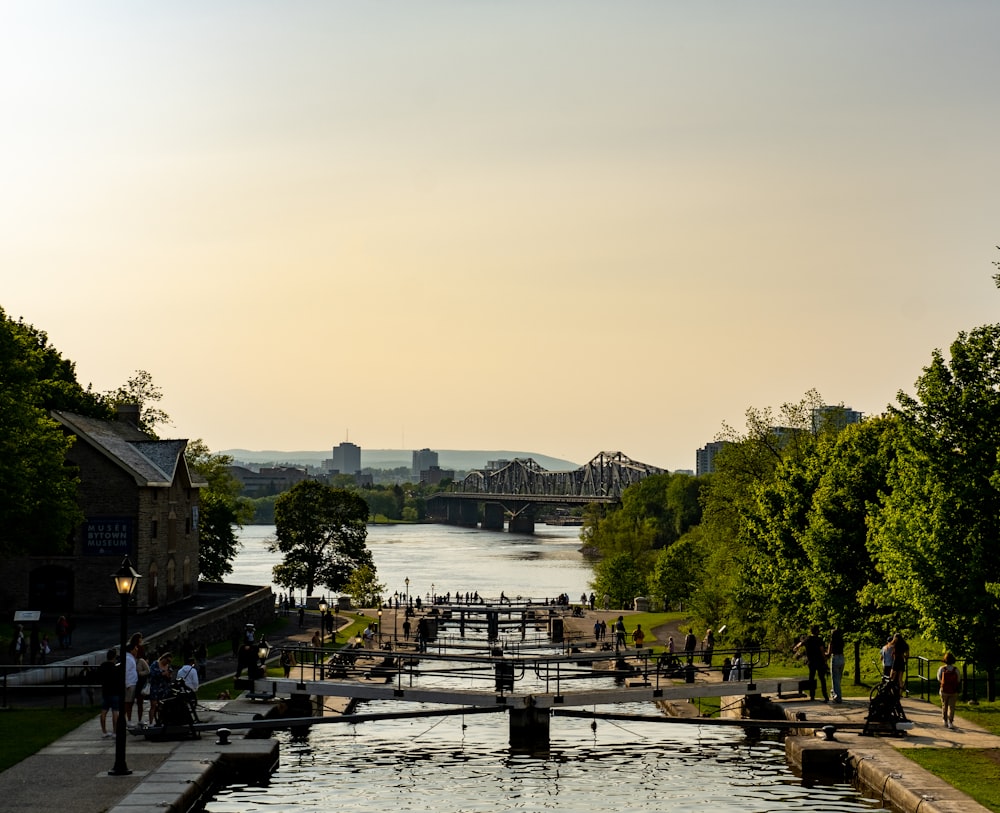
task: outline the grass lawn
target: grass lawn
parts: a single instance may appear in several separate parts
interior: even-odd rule
[[[899,751],[929,771],[968,795],[992,811],[1000,811],[1000,749],[952,749],[910,748]]]
[[[6,770],[73,730],[83,723],[98,717],[99,707],[73,707],[68,709],[32,708],[11,709],[0,711],[0,771]]]

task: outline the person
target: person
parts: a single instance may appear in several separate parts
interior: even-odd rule
[[[315,650],[313,654],[313,662],[316,663],[320,661],[320,651],[322,648],[322,642],[318,631],[314,631],[310,642],[313,649]]]
[[[65,615],[60,615],[56,623],[56,632],[59,649],[68,649],[70,645],[69,642],[69,624]]]
[[[403,622],[402,627],[404,635],[404,640],[408,641],[410,636],[411,627],[411,623],[408,617],[406,617]]]
[[[124,709],[127,726],[131,727],[133,707],[138,680],[137,661],[136,655],[139,645],[136,635],[132,635],[125,656],[125,686]]]
[[[702,642],[703,650],[703,661],[706,665],[711,666],[714,647],[714,635],[713,630],[709,627]]]
[[[640,623],[632,633],[633,644],[634,642],[636,649],[640,649],[643,644],[645,635]]]
[[[694,660],[694,652],[697,645],[697,640],[692,628],[689,628],[689,631],[685,639],[685,644],[684,649],[688,665],[692,665]]]
[[[134,701],[135,699],[137,718],[141,723],[144,715],[144,702],[149,693],[148,686],[148,682],[150,671],[150,666],[144,656],[144,648],[141,643],[141,638],[137,650],[136,666],[137,678]]]
[[[943,662],[937,673],[941,703],[943,721],[946,728],[953,729],[955,710],[961,683],[961,674],[955,663],[955,656],[950,652],[946,652]]]
[[[418,621],[416,634],[417,644],[417,651],[422,653],[426,652],[427,642],[429,635],[428,623],[425,617],[421,617]]]
[[[150,696],[149,724],[153,725],[156,719],[160,703],[170,696],[172,653],[164,652],[151,664],[149,678]]]
[[[112,718],[112,732],[117,729],[120,707],[120,678],[119,665],[116,664],[117,656],[117,649],[112,648],[107,651],[106,659],[98,668],[98,676],[102,694],[101,703],[100,722],[103,738],[109,738],[115,736],[107,729],[107,715],[111,710]]]
[[[816,685],[816,678],[818,677],[824,701],[829,701],[826,679],[826,665],[825,648],[822,640],[819,635],[819,629],[818,625],[811,625],[809,636],[805,637],[794,646],[793,652],[804,649],[809,673],[810,691],[810,699],[815,701]]]
[[[298,610],[298,627],[303,629],[305,622],[305,608],[301,605]]]
[[[89,660],[85,659],[82,664],[81,672],[78,677],[80,688],[81,705],[93,705],[95,700],[94,684],[95,674],[95,670],[90,667]]]
[[[280,657],[279,662],[283,670],[284,677],[289,678],[291,670],[296,664],[293,653],[287,649],[283,649]]]
[[[39,646],[39,662],[41,665],[45,665],[47,661],[47,657],[52,651],[47,634],[42,636]]]
[[[369,649],[373,648],[374,634],[373,623],[369,623],[363,631],[363,638],[364,648]]]
[[[742,680],[742,660],[740,651],[736,650],[730,665],[730,671],[727,680],[733,682],[737,682]]]
[[[197,668],[197,661],[196,656],[192,655],[187,658],[187,663],[178,670],[176,676],[176,680],[182,681],[192,692],[197,692],[200,684],[200,680]]]
[[[626,630],[622,614],[619,615],[614,627],[616,638],[615,644],[616,650],[626,648]]]
[[[605,642],[607,633],[607,623],[605,619],[602,619],[600,623],[601,623],[601,632],[600,639]]]
[[[893,651],[892,653],[893,635],[888,636],[886,644],[882,648],[880,652],[880,657],[882,663],[883,675],[886,679],[890,676],[892,669]]]
[[[594,629],[595,641],[600,641],[601,637],[601,619],[596,619],[594,623]]]
[[[839,627],[832,630],[827,653],[829,657],[832,679],[832,703],[841,703],[843,699],[842,694],[842,680],[845,664],[844,641],[843,634]]]
[[[10,653],[12,662],[16,665],[22,665],[26,644],[26,642],[23,630],[23,625],[18,624],[15,629],[10,645]]]
[[[909,646],[901,634],[897,633],[893,636],[892,643],[892,668],[890,674],[890,680],[896,682],[901,690],[905,690],[906,670],[909,653]]]

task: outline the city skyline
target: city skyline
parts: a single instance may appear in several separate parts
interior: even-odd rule
[[[523,449],[581,463],[606,449],[670,470],[695,469],[695,453],[727,424],[741,429],[745,410],[799,401],[809,389],[870,416],[880,414],[962,330],[996,321],[1000,156],[997,150],[1000,5],[985,0],[867,4],[589,2],[365,4],[228,2],[157,5],[12,1],[0,15],[0,261],[3,311],[38,327],[96,391],[114,390],[140,369],[150,372],[173,422],[160,435],[203,439],[211,449],[323,450],[345,439],[369,449]]]

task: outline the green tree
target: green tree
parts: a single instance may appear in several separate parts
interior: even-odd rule
[[[634,598],[645,594],[646,582],[645,573],[628,553],[618,553],[603,559],[596,564],[594,570],[594,578],[590,585],[598,600],[603,606],[606,598],[611,608],[631,608]]]
[[[139,406],[139,417],[138,428],[153,437],[157,437],[156,427],[162,424],[170,424],[171,420],[168,414],[154,405],[162,399],[162,390],[153,381],[151,373],[139,369],[124,385],[106,394],[105,399],[114,407],[127,404],[133,404]]]
[[[1000,325],[987,325],[959,335],[950,347],[950,361],[938,349],[916,383],[916,397],[901,392],[898,396],[902,438],[890,476],[891,492],[877,517],[876,558],[891,595],[902,605],[913,607],[924,630],[956,652],[972,658],[987,671],[989,699],[995,698],[996,669],[1000,658],[1000,558],[997,554],[1000,520]]]
[[[0,556],[66,552],[74,528],[84,519],[76,501],[77,478],[75,472],[65,465],[65,456],[73,441],[48,414],[50,410],[70,411],[96,418],[110,418],[110,411],[101,397],[81,387],[76,379],[74,365],[49,344],[46,334],[20,320],[10,320],[0,308]]]
[[[663,601],[666,608],[687,601],[702,584],[702,576],[704,569],[705,552],[700,542],[700,531],[696,528],[667,548],[661,550],[657,553],[648,582],[648,595]]]
[[[208,482],[200,496],[199,527],[199,570],[201,580],[219,582],[233,571],[232,563],[241,546],[235,530],[251,520],[254,515],[254,504],[248,499],[240,496],[241,484],[231,473],[232,458],[228,455],[212,454],[202,439],[188,442],[185,455],[188,466]]]
[[[342,589],[353,572],[364,564],[374,568],[373,560],[366,544],[368,508],[364,500],[355,493],[331,487],[312,480],[303,480],[278,497],[275,503],[276,540],[269,548],[284,555],[284,560],[273,568],[275,582],[289,588],[305,588],[307,595],[312,595],[315,586],[322,585],[334,591]]]
[[[375,567],[368,565],[362,565],[352,572],[345,585],[344,589],[351,598],[354,606],[367,608],[380,606],[386,589],[385,584],[377,582]]]

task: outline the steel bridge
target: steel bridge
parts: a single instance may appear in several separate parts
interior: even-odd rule
[[[509,519],[509,528],[512,532],[533,533],[535,505],[542,504],[574,506],[596,503],[612,504],[619,501],[625,488],[650,476],[663,473],[665,469],[632,460],[620,451],[597,453],[587,464],[570,471],[548,471],[531,458],[518,458],[501,467],[470,472],[452,491],[435,495],[428,500],[428,516],[447,523],[471,526],[481,523],[484,529],[502,531],[505,517]]]

